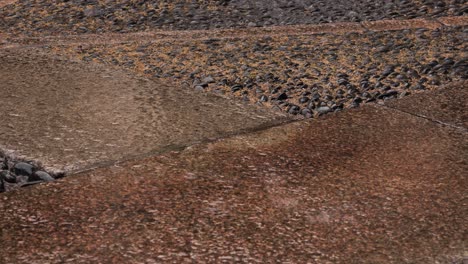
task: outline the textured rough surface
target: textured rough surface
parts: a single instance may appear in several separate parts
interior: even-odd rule
[[[161,1],[126,1],[122,0],[110,1],[101,0],[85,1],[80,0],[62,1],[21,0],[13,4],[3,7],[0,11],[0,30],[16,34],[36,35],[47,34],[68,34],[114,32],[130,32],[160,29],[166,30],[232,28],[280,25],[311,24],[351,21],[351,22],[390,19],[433,18],[448,16],[466,16],[468,7],[465,0],[442,0],[434,1],[420,0],[416,1],[394,0],[390,1],[382,0],[369,1],[365,0],[296,0],[292,1],[278,0],[205,0],[187,1],[183,0]]]
[[[240,36],[236,38],[217,38],[203,39],[181,38],[176,41],[172,38],[152,40],[147,39],[118,44],[88,44],[78,43],[67,45],[51,45],[51,49],[59,54],[84,60],[119,65],[145,76],[166,81],[172,80],[188,89],[200,89],[282,110],[289,113],[307,116],[316,116],[320,114],[319,107],[326,106],[334,111],[355,107],[362,103],[380,101],[403,96],[429,89],[434,89],[452,82],[468,79],[468,75],[466,34],[462,27],[445,27],[447,28],[425,29],[413,28],[405,30],[328,33],[305,32],[301,35],[294,35],[296,28],[279,35],[269,35],[267,30],[259,35]],[[208,77],[212,82],[204,81]]]
[[[468,77],[466,0],[303,0],[196,0],[192,1],[98,0],[0,0],[0,191],[12,191],[0,195],[0,263],[413,263],[464,263],[468,261],[467,219],[468,155],[466,81]],[[36,179],[51,180],[36,159],[40,159],[48,169],[82,169],[94,164],[97,168],[48,183],[39,183]],[[274,127],[286,117],[259,106],[315,118]],[[12,174],[19,165],[17,161],[27,161],[35,165],[31,176]],[[212,92],[239,101],[212,97]]]
[[[468,141],[466,132],[442,126],[434,122],[395,110],[376,106],[366,106],[359,109],[258,132],[141,160],[128,162],[63,179],[50,184],[31,187],[24,191],[5,193],[0,204],[1,260],[6,263],[59,262],[87,262],[137,263],[228,262],[265,263],[273,261],[299,263],[461,263],[466,255],[466,230],[468,216],[466,210],[467,168],[466,161]]]
[[[5,6],[8,5],[9,5],[17,1],[18,0],[0,0],[0,8]]]
[[[49,170],[71,170],[82,169],[97,163],[118,160],[131,156],[178,148],[201,141],[275,124],[285,119],[282,115],[205,94],[190,93],[169,83],[161,83],[129,75],[129,73],[116,68],[61,59],[40,52],[24,49],[0,50],[0,111],[2,118],[0,129],[0,144],[4,150],[11,150],[15,155],[42,162],[43,167]]]
[[[406,98],[396,101],[388,102],[387,105],[394,108],[410,113],[421,116],[444,123],[449,125],[461,127],[468,130],[468,82],[466,82],[456,83],[437,90],[425,93],[418,94],[417,96]]]

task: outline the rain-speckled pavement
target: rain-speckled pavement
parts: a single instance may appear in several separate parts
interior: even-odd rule
[[[67,176],[48,183],[11,182],[0,196],[0,263],[404,263],[468,263],[468,134],[468,71],[467,44],[468,6],[464,0],[375,0],[315,0],[293,1],[274,0],[116,1],[95,0],[86,1],[0,0],[0,171],[12,170],[15,161],[28,161],[57,176],[64,171]],[[6,174],[0,174],[0,184],[7,181]]]
[[[298,122],[257,132],[199,145],[153,157],[120,163],[86,173],[71,176],[55,182],[3,194],[0,198],[1,260],[6,263],[235,263],[463,263],[467,256],[466,228],[468,221],[466,206],[468,137],[465,122],[467,102],[454,100],[452,91],[467,85],[462,83],[440,91],[445,97],[428,105],[419,104],[419,95],[412,96],[400,106],[397,102],[392,107],[372,105],[307,121]],[[413,103],[420,105],[420,110],[444,111],[446,102],[457,102],[445,115],[451,117],[442,121],[420,116],[404,106]],[[465,88],[458,96],[468,96]]]
[[[278,124],[287,120],[286,115],[228,100],[213,95],[189,92],[176,86],[133,76],[127,72],[116,68],[61,59],[37,50],[21,49],[0,50],[0,91],[2,95],[0,111],[4,125],[0,127],[0,145],[7,154],[29,160],[39,161],[44,169],[54,172],[68,172],[86,169],[106,163],[146,154],[153,154],[180,148],[197,143]]]

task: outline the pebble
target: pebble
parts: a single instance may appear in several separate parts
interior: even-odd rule
[[[29,182],[38,181],[42,181],[47,182],[54,181],[54,178],[49,174],[43,171],[36,171],[30,176],[28,180]]]
[[[299,114],[300,110],[300,107],[296,105],[291,105],[290,107],[289,105],[288,113],[294,115],[295,115]]]
[[[210,76],[208,76],[206,77],[202,80],[202,83],[208,84],[213,83],[216,81]]]
[[[17,163],[16,163],[13,168],[14,173],[19,176],[23,175],[25,176],[29,176],[33,174],[33,166],[27,163],[21,162]]]
[[[313,113],[312,110],[308,109],[309,108],[305,108],[301,110],[301,115],[302,115],[306,118],[311,118],[313,117]]]
[[[195,91],[204,91],[204,87],[200,85],[196,85],[194,88]]]
[[[19,1],[2,8],[2,23],[0,23],[0,31],[5,31],[11,33],[37,35],[47,33],[72,33],[133,32],[151,30],[190,30],[247,27],[256,27],[262,25],[273,26],[297,24],[317,24],[335,22],[348,22],[371,21],[387,19],[430,18],[452,15],[459,16],[465,16],[467,12],[465,1],[451,1],[450,8],[436,7],[426,7],[418,1],[397,0],[378,4],[374,1],[353,0],[348,4],[339,4],[335,1],[323,0],[314,0],[312,5],[303,1],[264,0],[248,1],[180,1],[173,3],[169,1],[144,1],[144,8],[132,1],[117,0],[107,1],[105,5],[95,5],[96,1],[62,1],[59,5],[55,4],[52,9],[49,1],[35,1],[33,5],[28,1]],[[381,43],[377,52],[391,52],[395,43]],[[426,36],[424,32],[417,32],[422,37]],[[438,36],[437,31],[433,35]]]
[[[288,95],[286,93],[282,93],[276,98],[279,100],[284,100],[288,99]]]
[[[231,92],[233,92],[233,93],[243,89],[243,86],[239,84],[237,84],[231,87]]]
[[[8,191],[42,182],[49,182],[55,180],[53,176],[46,172],[32,165],[25,162],[14,162],[5,158],[0,155],[0,158],[4,160],[0,165],[1,170],[0,171],[0,192]]]
[[[321,115],[325,114],[331,111],[331,108],[327,106],[322,106],[320,107],[319,107],[315,110]]]

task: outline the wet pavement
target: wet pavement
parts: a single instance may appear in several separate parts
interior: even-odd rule
[[[385,105],[389,107],[394,107],[399,110],[442,123],[443,124],[468,130],[468,88],[468,82],[452,84],[430,93],[423,93],[414,98],[405,98],[398,101],[389,102]]]
[[[63,59],[39,50],[19,49],[0,50],[0,112],[2,116],[0,131],[0,147],[11,156],[36,161],[47,170],[53,172],[81,170],[101,164],[140,155],[153,154],[190,145],[204,141],[279,124],[287,119],[285,115],[211,95],[190,92],[170,83],[163,83],[133,76],[127,72],[114,67]]]
[[[64,263],[194,263],[231,263],[235,262],[256,263],[276,262],[287,263],[462,263],[466,256],[467,242],[465,229],[468,224],[466,208],[467,168],[466,162],[468,141],[467,131],[418,116],[405,105],[420,105],[419,111],[442,112],[456,124],[466,123],[466,109],[453,91],[439,90],[409,97],[401,104],[395,102],[391,107],[373,105],[238,136],[138,160],[129,161],[65,178],[50,184],[41,184],[24,190],[5,193],[0,197],[1,263]],[[445,99],[425,105],[419,102],[425,96],[437,94]],[[443,106],[445,100],[453,102],[454,112]]]
[[[141,1],[84,1],[0,0],[0,191],[8,191],[0,194],[0,263],[450,263],[463,264],[468,261],[467,213],[468,85],[466,1],[334,1]],[[42,168],[53,175],[65,171],[70,176],[46,183],[38,182],[53,180]]]

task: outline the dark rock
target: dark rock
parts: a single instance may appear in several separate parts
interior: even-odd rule
[[[307,108],[305,108],[301,110],[301,115],[302,115],[306,118],[311,118],[313,116],[313,112],[309,109]]]
[[[345,78],[341,78],[337,80],[338,85],[342,85],[345,86],[349,83],[348,80],[344,79]]]
[[[398,94],[398,92],[394,90],[389,90],[385,92],[386,93],[381,94],[376,98],[380,99],[383,99],[392,97],[396,97]]]
[[[231,88],[231,92],[235,93],[234,92],[244,89],[243,88],[243,86],[239,84],[235,84],[237,85],[233,85]]]
[[[299,114],[300,110],[300,107],[296,105],[291,105],[288,110],[288,113],[291,114],[295,115]]]
[[[49,174],[43,171],[36,171],[30,176],[28,180],[29,182],[38,181],[42,181],[47,182],[54,181],[54,178]]]
[[[268,100],[268,96],[264,95],[262,95],[259,100],[261,102],[267,102]]]
[[[288,95],[285,93],[280,94],[277,98],[279,100],[284,100],[288,99]]]
[[[21,162],[15,164],[13,170],[16,175],[21,176],[19,175],[29,176],[33,174],[33,166],[27,163]]]
[[[358,97],[354,99],[353,102],[353,103],[357,105],[361,104],[363,100],[360,98]]]
[[[307,97],[302,97],[299,99],[299,103],[303,104],[307,103],[310,99]]]
[[[309,101],[308,105],[307,103],[307,108],[311,110],[314,109],[316,108],[314,107],[316,107],[314,102],[313,101]]]
[[[12,183],[16,183],[16,176],[10,172],[6,170],[2,170],[4,171],[0,171],[0,180],[4,180],[5,182]]]
[[[415,90],[426,90],[426,88],[422,83],[418,83],[412,88]]]
[[[5,157],[3,160],[3,162],[0,162],[0,170],[8,170],[8,161]]]

